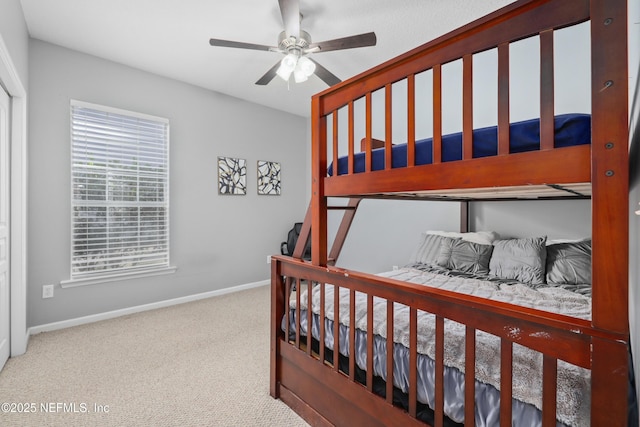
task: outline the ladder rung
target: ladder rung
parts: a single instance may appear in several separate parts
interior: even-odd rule
[[[327,206],[327,210],[354,210],[357,208],[354,206],[350,206],[344,205],[346,206]]]

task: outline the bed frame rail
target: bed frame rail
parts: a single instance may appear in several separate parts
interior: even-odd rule
[[[411,425],[416,423],[417,354],[416,350],[417,310],[436,315],[436,386],[435,426],[443,425],[444,319],[451,319],[466,326],[465,353],[466,375],[475,375],[475,331],[485,331],[500,338],[501,390],[501,402],[508,402],[500,407],[501,425],[511,425],[512,346],[516,343],[544,354],[543,383],[543,426],[556,426],[556,391],[557,361],[562,360],[587,369],[599,362],[598,372],[592,380],[591,407],[609,407],[607,412],[592,412],[591,425],[626,425],[627,380],[626,376],[627,348],[625,336],[596,329],[587,321],[484,299],[381,278],[376,276],[332,267],[315,267],[307,263],[287,257],[274,257],[272,261],[271,376],[270,392],[273,397],[281,398],[312,424],[340,425],[358,418],[368,425]],[[300,306],[301,293],[293,290],[328,283],[349,290],[351,319],[354,311],[355,292],[367,294],[367,359],[366,380],[364,384],[357,383],[354,374],[355,357],[349,357],[348,375],[339,369],[338,351],[333,351],[333,360],[327,360],[323,344],[315,352],[301,331]],[[409,406],[407,411],[392,405],[392,381],[387,381],[386,398],[373,394],[373,313],[371,309],[374,296],[387,300],[387,318],[392,320],[393,301],[410,307],[410,353]],[[465,425],[474,426],[474,388],[465,388]],[[289,329],[290,298],[296,302],[295,328]],[[387,356],[387,378],[393,378],[393,358]],[[349,348],[354,348],[355,328],[350,325]],[[393,320],[387,323],[387,336],[393,337]],[[323,343],[326,332],[321,321],[319,342]],[[320,306],[325,307],[323,285],[320,289]],[[334,292],[334,305],[338,304],[339,292]],[[394,342],[387,340],[386,349],[391,350]],[[307,324],[311,324],[311,312],[307,311]],[[330,387],[331,393],[323,393],[324,387]],[[282,330],[283,318],[287,326]],[[325,318],[322,307],[320,317]],[[285,339],[295,334],[295,339]]]

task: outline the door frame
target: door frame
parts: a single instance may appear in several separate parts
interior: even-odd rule
[[[9,141],[11,154],[10,163],[10,201],[11,205],[10,214],[10,286],[10,335],[11,357],[23,354],[26,350],[29,336],[26,324],[27,258],[27,136],[27,95],[4,41],[0,35],[0,83],[10,97],[10,132]]]

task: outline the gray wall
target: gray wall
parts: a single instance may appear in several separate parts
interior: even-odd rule
[[[336,265],[342,267],[370,273],[377,273],[391,270],[393,266],[402,266],[407,264],[422,231],[433,230],[459,230],[459,203],[441,202],[386,200],[362,200],[340,256]],[[331,242],[340,222],[342,211],[329,212],[328,230]]]
[[[640,85],[636,85],[634,109],[631,123],[632,127],[631,136],[630,161],[630,198],[629,203],[630,211],[629,215],[630,221],[630,261],[630,300],[629,309],[632,351],[634,358],[634,366],[636,378],[636,389],[640,392],[640,343],[638,339],[640,332],[640,265],[637,261],[640,253],[640,216],[634,212],[640,209],[640,95]]]
[[[361,203],[337,265],[346,268],[373,273],[391,270],[394,265],[402,266],[408,263],[410,255],[417,245],[420,233],[429,230],[458,231],[460,222],[460,204],[455,202],[404,201],[397,200],[366,200]],[[550,239],[577,239],[591,236],[591,216],[589,199],[577,201],[532,201],[474,202],[470,204],[470,230],[496,231],[503,237],[527,237],[546,236]],[[330,212],[328,222],[331,241],[339,224],[340,216],[335,212]]]
[[[640,392],[640,343],[638,337],[640,337],[640,265],[637,261],[640,255],[640,217],[634,212],[640,209],[640,80],[640,24],[640,2],[629,0],[629,25],[629,62],[630,84],[630,165],[630,258],[630,320],[631,338],[636,384],[636,389]],[[640,393],[638,399],[640,406]]]
[[[494,230],[500,233],[502,237],[528,237],[545,236],[549,239],[578,239],[591,236],[591,207],[590,200],[574,200],[552,201],[537,200],[533,201],[478,202],[471,205],[470,214],[470,229],[475,230]]]
[[[271,276],[266,256],[279,252],[279,247],[293,221],[304,215],[305,186],[304,179],[307,165],[305,161],[306,120],[302,118],[134,69],[37,40],[30,40],[30,109],[29,242],[28,327],[189,295],[266,280]],[[170,119],[170,196],[171,264],[179,268],[175,274],[62,289],[58,285],[61,280],[69,279],[70,263],[70,171],[69,108],[70,98],[163,117]],[[248,167],[246,196],[220,196],[217,189],[217,155],[246,158]],[[256,185],[256,160],[279,161],[282,167],[282,196],[258,196]],[[56,284],[54,299],[41,299],[42,285]],[[288,132],[282,132],[284,122]]]

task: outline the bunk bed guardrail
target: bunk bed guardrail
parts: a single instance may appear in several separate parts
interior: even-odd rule
[[[417,422],[418,410],[418,368],[418,312],[423,311],[435,315],[436,331],[434,338],[436,351],[434,378],[435,407],[426,420],[435,420],[434,425],[443,425],[445,419],[444,406],[444,380],[445,322],[453,321],[464,325],[465,376],[473,376],[476,369],[476,336],[481,330],[500,339],[500,350],[495,356],[500,362],[500,381],[499,396],[500,404],[499,421],[501,425],[519,425],[517,420],[512,420],[513,345],[523,345],[541,354],[543,367],[541,374],[541,425],[556,426],[556,391],[558,384],[558,361],[561,360],[581,368],[592,370],[591,348],[596,341],[600,350],[616,360],[621,366],[627,363],[627,336],[594,329],[589,321],[441,290],[435,290],[424,286],[386,280],[377,276],[333,267],[313,266],[303,261],[277,256],[272,258],[272,334],[279,339],[272,340],[271,393],[305,414],[306,402],[320,403],[318,409],[329,425],[411,425]],[[399,304],[410,308],[408,401],[405,408],[398,407],[393,382],[398,369],[394,364],[393,339],[386,338],[384,355],[374,351],[374,327],[387,329],[386,337],[394,337],[394,310],[399,310]],[[356,359],[349,350],[356,348],[356,298],[357,293],[366,295],[366,367],[364,377],[357,380]],[[627,410],[626,368],[618,382],[624,380],[619,389],[606,391],[605,399],[615,395],[607,412],[600,415],[606,425],[621,425]],[[312,344],[306,325],[312,324],[312,292],[295,291],[316,287],[320,295],[319,318],[326,318],[325,310],[332,310],[332,331],[321,321]],[[475,425],[476,387],[464,387],[465,425]],[[382,357],[386,366],[386,380],[382,397],[374,393],[373,362]],[[335,307],[339,307],[344,294],[325,291],[325,283],[348,291],[349,314],[347,319],[337,319]],[[373,298],[383,298],[388,308],[385,319],[373,319]],[[346,349],[338,349],[339,323],[345,321],[349,324]],[[348,361],[341,361],[339,351],[349,352]],[[327,335],[331,335],[332,347],[317,344],[327,342]],[[592,417],[590,425],[602,425]],[[578,400],[586,398],[577,393]],[[617,382],[612,376],[610,384]]]

